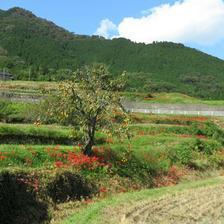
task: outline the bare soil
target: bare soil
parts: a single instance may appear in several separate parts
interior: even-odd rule
[[[122,224],[195,224],[193,223],[202,224],[219,224],[224,223],[224,185],[215,186],[190,190],[172,195],[167,196],[156,200],[146,201],[139,203],[131,208],[123,217],[121,221]]]

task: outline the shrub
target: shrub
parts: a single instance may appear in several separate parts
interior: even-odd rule
[[[15,224],[46,223],[49,219],[48,212],[48,208],[47,204],[39,200],[38,199],[36,194],[33,188],[29,184],[24,182],[23,180],[27,179],[27,174],[21,173],[14,174],[7,172],[2,172],[0,175],[0,210],[1,224]]]
[[[200,123],[194,122],[192,125],[192,130],[195,135],[203,135],[209,137],[213,137],[214,135],[219,136],[221,133],[222,132],[215,123],[211,122]]]
[[[224,145],[224,131],[221,129],[217,129],[214,134],[213,137],[214,139],[218,141],[223,145]]]
[[[97,189],[96,185],[86,179],[78,174],[67,171],[65,171],[61,173],[57,173],[55,177],[47,186],[47,193],[54,203],[58,203],[65,202],[71,200],[77,199],[79,200],[83,198],[89,198],[98,192]]]
[[[102,152],[96,152],[94,149],[94,152],[97,156],[101,158],[111,165],[112,172],[117,174],[122,177],[126,177],[135,182],[141,183],[150,187],[151,186],[153,185],[153,175],[156,175],[157,172],[151,164],[144,160],[139,156],[135,155],[133,151],[129,149],[123,148],[119,148],[119,152],[114,150],[108,149],[102,150]]]
[[[214,152],[218,150],[221,146],[218,142],[213,140],[209,141],[202,141],[202,140],[197,138],[190,147],[195,151],[196,151],[209,155],[213,154]]]
[[[1,122],[12,123],[23,123],[32,122],[33,120],[31,116],[30,115],[31,111],[33,110],[35,106],[33,104],[29,103],[24,103],[12,102],[8,100],[0,100],[0,120]]]
[[[169,152],[169,157],[172,163],[174,164],[179,163],[184,165],[188,165],[191,160],[192,160],[193,156],[193,152],[192,148],[188,145],[184,144],[186,145],[181,145],[176,147],[176,148],[171,149],[170,154]]]

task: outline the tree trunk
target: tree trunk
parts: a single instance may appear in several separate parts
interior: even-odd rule
[[[91,156],[93,154],[92,149],[93,145],[94,147],[95,141],[94,142],[95,138],[96,122],[96,118],[94,118],[90,124],[88,130],[88,139],[86,144],[84,148],[84,152],[82,152],[86,155]]]
[[[84,152],[83,153],[88,156],[91,156],[93,154],[92,149],[92,148],[94,144],[94,143],[93,139],[89,139],[86,144],[84,148]]]

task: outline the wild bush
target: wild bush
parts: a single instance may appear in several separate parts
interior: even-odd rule
[[[66,172],[57,173],[55,177],[47,186],[47,193],[54,203],[59,203],[77,199],[79,200],[83,198],[89,198],[91,197],[98,192],[97,190],[97,186],[93,183],[84,178],[84,177],[74,173],[68,171],[64,171]]]
[[[156,174],[158,170],[145,160],[140,156],[138,157],[131,149],[127,149],[123,147],[119,148],[119,153],[116,151],[109,148],[104,149],[101,151],[94,149],[94,154],[95,154],[100,158],[101,158],[111,165],[111,169],[112,173],[118,174],[119,176],[131,179],[133,181],[141,182],[145,185],[152,186],[153,184],[153,175],[157,175]]]
[[[47,204],[44,202],[39,200],[36,193],[34,188],[26,181],[28,176],[24,173],[15,173],[15,174],[7,172],[2,172],[0,175],[0,224],[25,224],[36,223],[36,224],[47,223],[49,221],[48,208]]]

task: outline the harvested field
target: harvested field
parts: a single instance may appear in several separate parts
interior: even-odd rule
[[[215,186],[189,190],[184,192],[172,195],[167,196],[156,200],[151,201],[145,201],[138,204],[131,208],[129,212],[124,215],[121,222],[123,224],[156,224],[160,223],[165,224],[190,224],[194,223],[201,224],[207,224],[214,223],[212,224],[224,223],[224,185]]]

